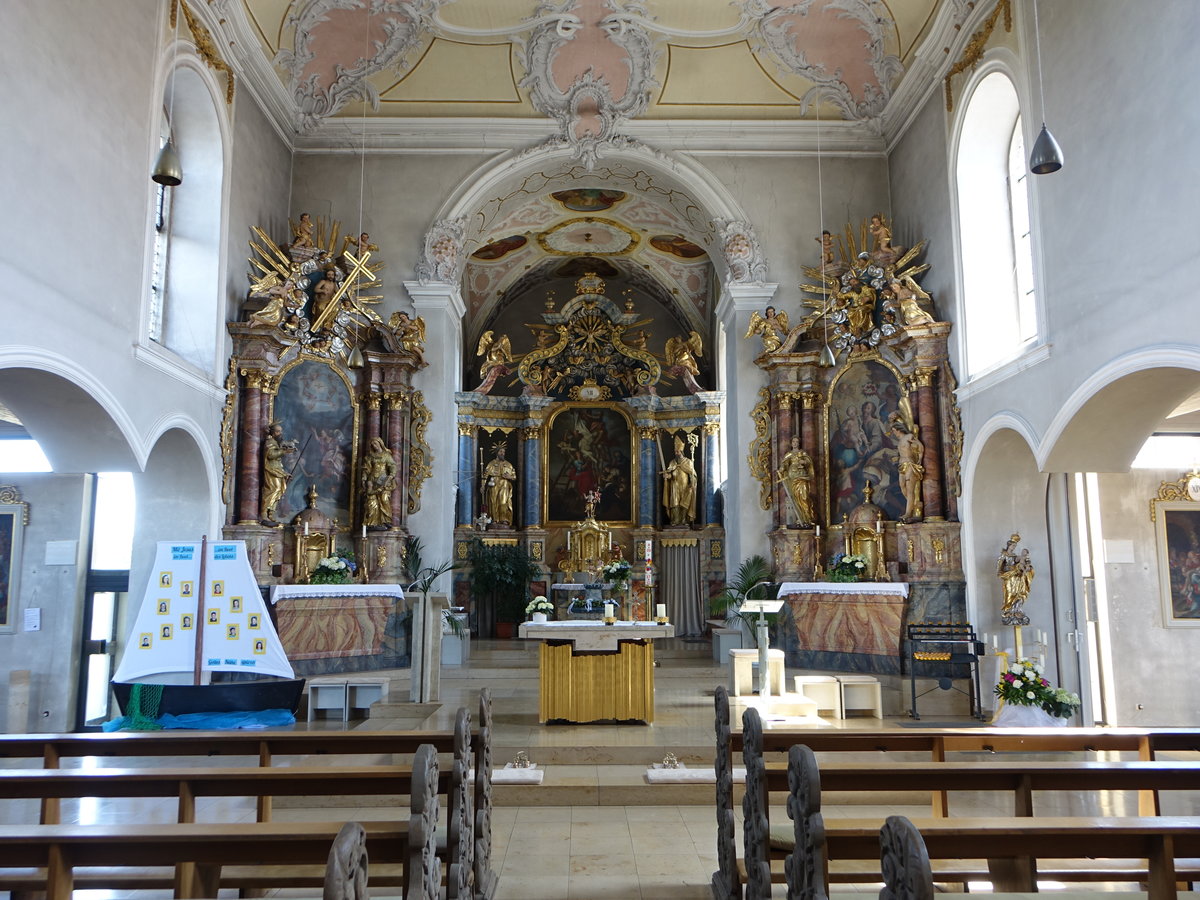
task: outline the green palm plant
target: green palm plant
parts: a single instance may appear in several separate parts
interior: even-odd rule
[[[743,615],[740,611],[742,605],[748,598],[748,594],[760,583],[770,581],[772,574],[771,566],[762,555],[753,555],[742,561],[737,570],[733,579],[728,581],[724,590],[712,598],[709,603],[710,611],[714,614],[725,614],[727,621],[737,619],[746,623],[752,639],[756,640],[755,629],[756,614]],[[755,594],[755,599],[762,599],[764,595],[760,592]],[[768,620],[773,626],[774,620],[773,615],[768,615]]]

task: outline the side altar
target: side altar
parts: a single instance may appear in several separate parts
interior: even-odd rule
[[[521,638],[541,641],[539,652],[539,721],[565,720],[571,722],[614,721],[639,721],[649,725],[654,719],[654,663],[653,640],[675,636],[674,625],[645,622],[619,621],[612,624],[581,621],[560,621],[543,623],[523,623],[518,631]]]
[[[400,667],[407,664],[409,632],[406,601],[401,586],[394,584],[272,585],[270,599],[281,643],[295,670],[302,675],[319,675],[369,671]]]
[[[756,430],[745,460],[759,487],[758,503],[772,517],[769,535],[774,581],[788,583],[773,643],[785,651],[788,665],[829,670],[900,674],[906,663],[905,635],[909,623],[966,621],[966,602],[958,505],[963,432],[948,349],[951,324],[940,319],[934,298],[919,285],[925,241],[903,245],[884,215],[877,213],[857,227],[848,223],[841,233],[826,231],[818,238],[817,264],[802,267],[810,282],[799,285],[806,296],[795,312],[773,307],[750,314],[745,339],[762,343],[755,361],[766,377],[751,415]]]

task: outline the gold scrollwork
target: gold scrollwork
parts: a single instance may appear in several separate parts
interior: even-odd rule
[[[222,458],[223,473],[222,478],[222,500],[227,505],[232,504],[234,485],[234,450],[236,423],[237,371],[235,360],[231,358],[225,384],[226,396],[223,407],[219,441]]]
[[[915,369],[912,377],[913,383],[917,388],[923,388],[932,386],[938,370],[937,367],[919,367]]]
[[[719,540],[712,540],[710,543],[710,559],[718,560],[723,558],[723,541]]]
[[[0,484],[0,505],[20,505],[23,509],[23,513],[22,520],[24,525],[29,525],[29,503],[21,499],[21,494],[17,485],[7,484],[8,485]]]
[[[1161,481],[1157,494],[1150,502],[1150,521],[1155,522],[1157,504],[1161,502],[1188,501],[1200,501],[1200,466],[1185,473],[1176,481]]]
[[[424,404],[423,391],[414,391],[412,397],[412,418],[410,427],[409,474],[407,509],[410,514],[419,510],[421,505],[421,493],[424,481],[432,475],[433,454],[426,440],[426,432],[432,415]]]
[[[462,560],[467,560],[469,553],[469,547],[467,541],[459,541],[456,543],[455,554],[457,559]]]
[[[770,460],[771,460],[770,433],[770,393],[765,387],[759,390],[760,400],[751,411],[750,416],[755,426],[755,436],[750,443],[747,458],[750,475],[760,482],[760,507],[765,510],[770,509],[772,504]]]
[[[808,390],[801,392],[800,397],[803,409],[810,410],[819,409],[822,399],[822,394],[818,391]]]
[[[526,426],[522,431],[522,436],[527,440],[539,440],[542,435],[542,430],[541,426]]]
[[[1004,25],[1006,33],[1012,31],[1012,14],[1009,0],[999,0],[996,7],[980,29],[973,34],[966,45],[960,58],[948,71],[944,80],[947,112],[952,112],[954,107],[952,77],[973,68],[982,57],[1000,14],[1004,14]]]
[[[530,541],[529,548],[530,556],[536,561],[542,561],[544,554],[544,545],[542,541]]]
[[[239,373],[245,378],[247,387],[261,391],[265,393],[274,393],[274,380],[270,374],[260,369],[248,369],[242,368]]]
[[[172,4],[170,15],[170,27],[175,30],[177,18],[177,7],[182,6],[184,17],[192,34],[199,54],[211,69],[225,73],[227,81],[225,98],[227,106],[232,104],[235,88],[235,76],[232,69],[221,56],[209,31],[192,13],[185,2],[176,0]]]
[[[460,422],[458,425],[458,433],[460,437],[467,437],[472,438],[476,436],[478,430],[477,426],[471,423],[464,423]]]
[[[367,406],[370,410],[377,411],[381,409],[382,405],[382,395],[375,393],[367,395],[366,400]]]
[[[948,420],[949,450],[946,461],[946,478],[948,491],[954,496],[961,496],[961,463],[964,441],[961,412],[957,402],[956,392],[957,384],[951,369],[947,367],[944,382],[948,404]]]
[[[720,424],[717,422],[706,422],[703,426],[703,434],[707,437],[714,437],[719,435],[720,431]]]
[[[638,426],[638,432],[640,440],[656,440],[659,432],[658,426]]]

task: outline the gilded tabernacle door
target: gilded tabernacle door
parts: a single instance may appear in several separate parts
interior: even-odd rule
[[[566,404],[551,415],[545,449],[546,521],[550,523],[576,522],[584,518],[588,494],[595,489],[601,493],[595,512],[596,519],[615,524],[632,524],[635,506],[635,486],[637,482],[636,456],[631,422],[619,404],[607,403]]]

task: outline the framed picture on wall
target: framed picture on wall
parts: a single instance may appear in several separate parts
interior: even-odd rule
[[[16,612],[23,530],[27,514],[27,505],[23,503],[10,504],[0,503],[0,633],[11,633],[15,631]]]
[[[1164,619],[1166,627],[1200,627],[1200,503],[1185,501],[1155,503],[1160,581]]]

